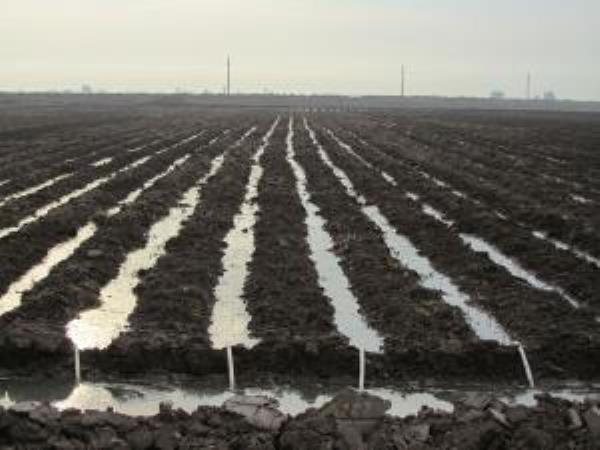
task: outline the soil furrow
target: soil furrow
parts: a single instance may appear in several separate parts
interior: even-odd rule
[[[149,226],[166,215],[169,208],[209,167],[211,158],[223,151],[224,142],[199,151],[179,170],[160,180],[150,189],[142,194],[136,202],[111,217],[97,217],[98,229],[94,236],[77,249],[72,257],[56,266],[49,275],[24,296],[22,306],[2,317],[2,365],[18,366],[19,361],[30,361],[32,354],[52,359],[69,357],[71,353],[70,345],[65,335],[64,326],[82,310],[98,305],[100,288],[115,276],[127,253],[142,246]],[[172,161],[165,155],[165,160]]]
[[[423,213],[418,204],[405,197],[405,189],[412,188],[399,181],[399,187],[390,186],[378,173],[366,170],[359,161],[349,158],[345,152],[330,141],[331,158],[345,170],[368,202],[378,205],[398,231],[412,239],[422,252],[441,270],[453,278],[464,292],[468,293],[474,303],[489,311],[526,347],[536,376],[555,376],[562,377],[575,376],[590,377],[599,375],[600,369],[594,360],[600,352],[600,329],[589,313],[574,309],[557,295],[534,289],[523,283],[495,264],[484,254],[474,252],[461,241],[456,231]],[[391,174],[392,167],[380,166]],[[367,152],[362,152],[363,157],[368,157]]]

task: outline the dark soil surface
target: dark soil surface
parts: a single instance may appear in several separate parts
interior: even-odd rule
[[[356,374],[359,354],[336,329],[333,304],[324,294],[309,252],[305,216],[286,155],[287,111],[189,108],[155,103],[110,117],[106,109],[77,117],[76,112],[36,117],[0,117],[0,183],[0,199],[66,172],[75,175],[35,194],[11,202],[0,209],[0,228],[12,225],[41,206],[164,147],[205,129],[198,139],[152,158],[148,163],[125,172],[0,241],[0,293],[45,257],[50,248],[75,236],[77,230],[92,219],[98,227],[96,234],[24,296],[22,306],[0,318],[0,369],[61,375],[72,370],[72,351],[64,325],[83,310],[99,305],[99,292],[117,273],[128,253],[144,245],[148,230],[208,171],[213,158],[223,152],[250,127],[257,124],[257,132],[242,145],[228,153],[222,168],[202,189],[200,206],[154,267],[140,275],[137,307],[131,317],[131,329],[121,335],[108,350],[82,354],[84,374],[147,373],[225,374],[225,352],[213,350],[207,333],[215,300],[214,289],[223,270],[224,241],[243,200],[253,154],[278,112],[282,119],[260,161],[265,172],[258,186],[255,250],[244,289],[252,335],[262,341],[252,349],[234,348],[237,369],[246,376],[303,374],[320,380]],[[407,237],[438,271],[448,276],[476,305],[496,318],[527,350],[536,379],[599,379],[600,366],[600,269],[571,252],[531,236],[536,229],[600,258],[600,163],[597,151],[600,138],[584,117],[519,113],[519,117],[463,112],[457,114],[376,112],[308,115],[309,121],[332,161],[344,171],[369,205],[376,205],[397,232]],[[295,115],[295,146],[298,163],[305,169],[310,198],[318,207],[334,243],[334,250],[367,322],[385,338],[382,354],[367,354],[367,383],[397,383],[410,379],[507,380],[524,383],[523,370],[516,348],[478,340],[459,309],[444,302],[440,292],[422,288],[418,274],[395,260],[379,231],[323,162],[302,124],[302,115]],[[582,304],[574,310],[558,293],[537,290],[463,243],[460,232],[480,236],[545,281],[562,289]],[[112,218],[103,213],[187,153],[191,158]],[[490,432],[500,448],[512,448],[518,428],[503,428],[503,433]],[[375,168],[369,168],[341,147],[324,130],[330,128]],[[455,225],[448,227],[422,211],[424,202],[443,212]],[[431,427],[431,446],[448,434]],[[106,157],[115,158],[105,166],[91,168],[90,163]],[[394,177],[397,187],[384,180],[381,170]],[[590,199],[589,203],[574,202],[571,193]],[[420,195],[419,202],[406,198],[409,191]],[[125,150],[145,144],[144,148],[134,153]],[[207,145],[216,135],[221,137],[212,147]]]
[[[169,207],[209,168],[211,156],[223,151],[223,145],[216,145],[205,153],[203,149],[195,153],[188,163],[171,175],[158,181],[152,188],[144,192],[137,201],[113,217],[95,216],[100,228],[97,233],[80,247],[72,257],[55,267],[51,274],[23,297],[23,305],[2,317],[2,356],[3,366],[22,367],[31,361],[31,353],[63,358],[72,352],[64,334],[64,326],[82,310],[97,305],[100,288],[118,274],[119,267],[128,252],[143,245],[147,229],[168,212]],[[80,213],[79,226],[93,216],[93,211],[103,211],[141,184],[139,180],[145,180],[162,171],[177,158],[198,147],[183,146],[172,153],[168,152],[152,160],[148,165],[155,165],[153,170],[136,174],[135,178],[122,182],[109,191],[99,191],[94,198],[79,201],[88,207],[74,210]],[[66,233],[52,238],[59,240],[69,237]],[[73,228],[73,221],[58,216]],[[53,227],[49,229],[55,231],[61,228]]]
[[[178,449],[209,448],[247,450],[251,449],[322,450],[447,449],[484,450],[490,449],[525,450],[600,449],[600,411],[595,404],[575,404],[547,396],[539,396],[536,407],[511,406],[488,396],[467,396],[456,404],[452,414],[438,412],[425,408],[416,415],[401,419],[385,415],[389,403],[371,395],[346,390],[319,409],[311,409],[296,417],[286,417],[269,407],[262,408],[263,420],[231,412],[226,407],[199,407],[191,413],[176,409],[167,404],[161,404],[159,413],[150,417],[132,417],[109,411],[81,411],[73,409],[61,411],[45,404],[19,404],[13,409],[0,409],[0,447],[5,448],[44,449],[82,449],[86,448],[137,449]],[[279,417],[276,423],[264,419],[271,416]]]
[[[336,164],[345,171],[368,201],[379,206],[382,212],[400,233],[408,237],[432,262],[441,272],[451,276],[460,288],[470,296],[472,301],[492,313],[514,338],[523,342],[531,358],[535,373],[539,376],[553,376],[594,377],[599,369],[597,365],[600,339],[600,328],[590,311],[575,310],[558,295],[534,289],[510,275],[507,271],[491,262],[486,255],[474,252],[459,239],[458,234],[460,230],[450,229],[424,214],[416,204],[405,197],[404,193],[414,187],[399,177],[399,188],[387,184],[376,170],[368,170],[355,158],[350,158],[331,140],[322,135],[323,141],[328,142],[327,148]],[[382,160],[377,161],[365,151],[359,152],[392,175],[401,176],[401,171],[392,164],[385,165]]]

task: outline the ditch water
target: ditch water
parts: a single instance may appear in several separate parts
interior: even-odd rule
[[[341,390],[341,386],[319,387],[307,383],[281,386],[259,387],[250,386],[231,391],[224,386],[180,385],[167,385],[156,383],[115,382],[111,383],[91,382],[76,383],[59,380],[0,379],[0,406],[8,408],[18,403],[36,401],[48,402],[60,409],[74,408],[81,410],[105,410],[112,407],[115,412],[136,416],[150,416],[158,413],[160,402],[171,402],[174,408],[180,408],[190,413],[200,406],[211,406],[218,407],[236,394],[267,396],[276,399],[282,412],[294,416],[313,408],[318,408],[330,400]],[[403,388],[370,388],[365,391],[391,402],[391,407],[387,414],[401,418],[416,414],[424,407],[450,413],[454,411],[456,403],[474,396],[492,395],[511,405],[536,406],[535,394],[548,393],[555,397],[575,402],[582,402],[586,400],[600,401],[600,385],[573,385],[549,386],[545,389],[527,389],[498,385],[459,385],[419,387],[418,386]]]
[[[53,268],[73,255],[78,248],[85,242],[95,235],[97,228],[96,224],[92,220],[79,229],[76,236],[53,247],[47,254],[42,261],[31,268],[26,273],[10,286],[5,294],[0,297],[0,316],[19,307],[24,294],[32,289],[39,282],[44,279],[49,275]],[[178,159],[164,171],[144,183],[144,185],[132,192],[116,206],[107,211],[107,216],[113,216],[117,214],[126,206],[134,203],[143,192],[149,189],[158,181],[166,176],[185,163],[189,158],[189,154]]]

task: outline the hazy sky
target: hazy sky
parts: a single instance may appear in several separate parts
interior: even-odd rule
[[[233,68],[233,90],[247,92],[269,90],[301,93],[398,94],[400,89],[400,66],[405,63],[408,71],[407,93],[487,96],[492,89],[502,89],[510,96],[524,96],[526,73],[532,71],[534,94],[552,88],[560,98],[600,99],[600,0],[223,0],[0,0],[0,90],[78,88],[82,83],[113,91],[172,91],[177,87],[196,91],[223,89],[226,53],[231,53]]]

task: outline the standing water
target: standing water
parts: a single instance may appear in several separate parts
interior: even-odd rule
[[[224,273],[219,279],[215,292],[216,302],[213,309],[209,333],[213,348],[218,349],[226,348],[230,390],[235,391],[235,376],[233,346],[241,344],[248,348],[253,347],[259,341],[250,337],[248,326],[250,319],[245,303],[242,298],[244,286],[247,275],[247,266],[251,259],[254,252],[254,228],[259,205],[254,200],[257,195],[258,184],[262,176],[263,170],[260,164],[260,159],[270,141],[272,135],[279,122],[279,116],[263,138],[260,146],[252,158],[253,162],[241,210],[234,218],[234,226],[225,238],[227,246],[223,260]],[[239,140],[234,146],[242,145]]]
[[[350,344],[360,350],[378,353],[382,350],[383,339],[376,331],[368,325],[360,313],[358,302],[350,290],[350,283],[339,264],[338,258],[332,249],[334,247],[332,239],[325,229],[325,222],[320,213],[319,209],[311,200],[307,188],[307,183],[305,171],[296,161],[293,143],[293,118],[290,118],[288,127],[287,146],[287,159],[295,175],[296,181],[296,187],[306,214],[306,220],[311,258],[315,265],[318,275],[319,283],[334,307],[334,318],[337,329],[350,340]]]
[[[33,267],[19,279],[10,285],[6,293],[0,299],[0,316],[1,316],[17,308],[21,305],[22,297],[24,293],[32,289],[38,282],[47,277],[53,267],[70,257],[83,243],[93,236],[96,231],[96,226],[92,221],[85,226],[79,229],[75,237],[64,242],[52,248],[40,263]]]
[[[356,200],[361,207],[363,214],[377,226],[382,233],[385,242],[392,256],[404,266],[417,272],[421,279],[421,285],[426,288],[441,291],[443,300],[462,311],[468,323],[478,337],[483,340],[493,340],[503,345],[516,345],[518,349],[528,381],[532,385],[533,379],[524,349],[521,344],[514,342],[507,332],[493,316],[480,309],[470,305],[468,296],[459,290],[449,277],[435,270],[428,259],[420,255],[418,250],[408,238],[396,232],[387,219],[375,205],[368,206],[364,197],[358,194],[353,184],[345,172],[333,163],[325,150],[318,141],[315,133],[305,119],[304,124],[322,160],[331,170],[345,188],[348,195]],[[423,205],[423,211],[451,227],[452,222],[445,220],[440,212],[427,205]],[[409,198],[418,202],[418,196],[408,193]]]
[[[63,174],[38,185],[32,187],[16,193],[10,195],[1,200],[0,201],[0,207],[2,207],[8,203],[8,202],[34,194],[63,180],[72,176],[72,172],[67,174]]]
[[[505,268],[512,275],[525,281],[531,286],[539,290],[556,293],[569,303],[574,308],[580,308],[579,303],[560,288],[550,285],[539,279],[533,274],[527,271],[516,262],[502,253],[496,248],[479,237],[467,234],[459,234],[464,243],[471,247],[474,251],[486,253],[493,262]]]
[[[263,138],[260,146],[252,158],[253,162],[242,206],[234,218],[234,225],[227,235],[225,241],[227,245],[223,259],[224,272],[221,276],[215,289],[216,302],[213,308],[209,333],[213,348],[222,349],[240,344],[250,348],[257,344],[258,340],[250,337],[248,326],[251,318],[248,313],[242,296],[248,269],[247,266],[251,259],[254,252],[254,228],[259,204],[254,200],[257,195],[258,184],[262,176],[263,170],[260,164],[260,159],[272,136],[279,121],[278,117]]]
[[[199,203],[202,186],[217,173],[223,163],[224,155],[220,155],[212,161],[209,173],[202,177],[197,184],[186,191],[174,207],[170,209],[166,217],[155,223],[150,229],[145,247],[129,253],[116,278],[110,281],[102,290],[100,294],[100,307],[83,312],[80,317],[70,322],[67,326],[67,333],[78,349],[105,349],[123,331],[127,329],[129,316],[135,308],[137,300],[134,290],[139,282],[138,272],[152,268],[157,260],[164,254],[166,245],[170,240],[178,235],[184,223],[194,212]]]

